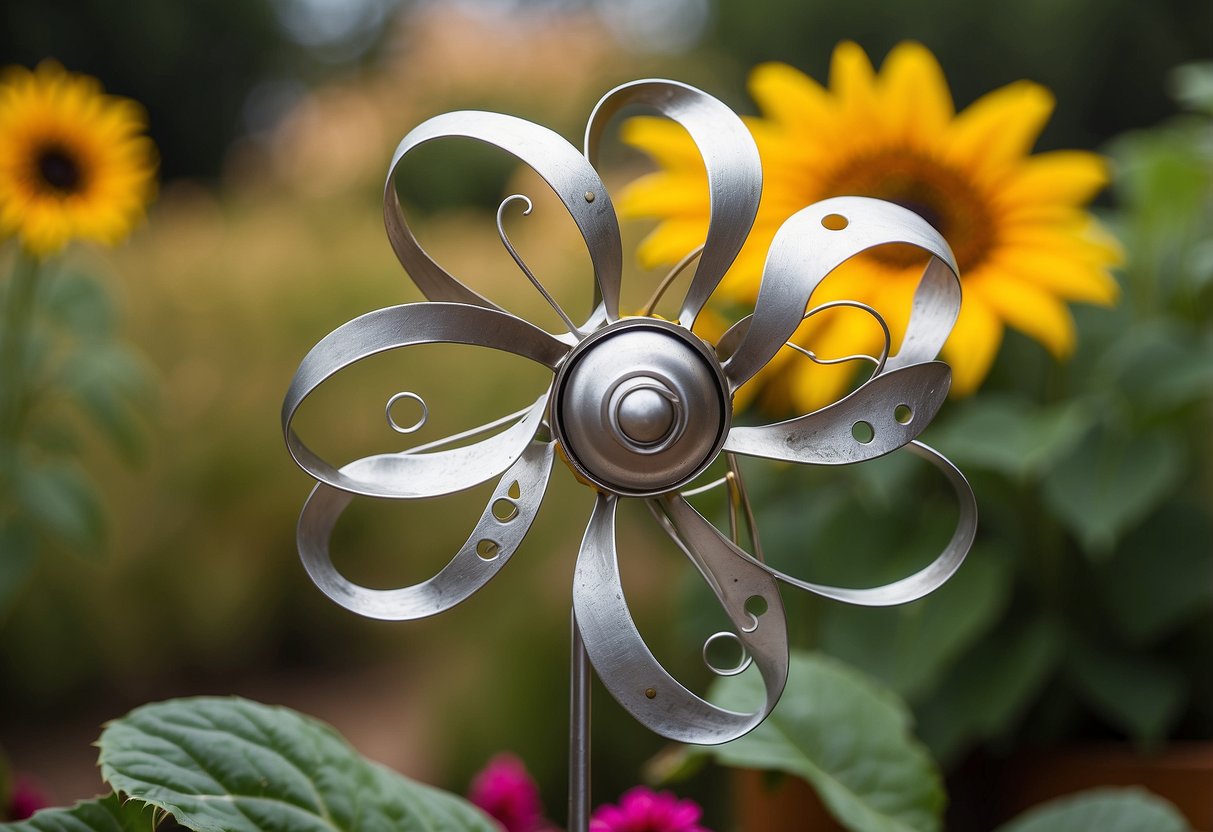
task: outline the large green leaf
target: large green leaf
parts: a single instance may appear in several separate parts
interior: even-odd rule
[[[1144,645],[1166,636],[1213,601],[1213,521],[1206,509],[1193,505],[1173,502],[1165,505],[1137,529],[1128,534],[1111,557],[1099,565],[1095,585],[1109,618],[1133,645]]]
[[[1184,455],[1181,443],[1169,434],[1157,432],[1128,435],[1100,429],[1094,432],[1061,461],[1044,483],[1045,500],[1053,513],[1075,533],[1088,553],[1098,558],[1108,554],[1121,534],[1135,525],[1155,507],[1176,484],[1184,470]]]
[[[1152,656],[1093,645],[1086,645],[1074,650],[1068,666],[1068,672],[1077,689],[1091,706],[1113,725],[1135,739],[1146,743],[1158,741],[1166,736],[1179,718],[1188,696],[1188,682],[1177,668]]]
[[[1000,828],[995,832],[1187,832],[1189,826],[1183,816],[1168,802],[1145,790],[1133,788],[1110,789],[1091,790],[1053,800],[1032,809]]]
[[[794,651],[787,686],[780,703],[767,720],[748,735],[719,747],[698,749],[691,753],[709,754],[726,765],[782,771],[805,778],[816,789],[826,807],[845,827],[856,832],[925,832],[939,829],[946,800],[939,773],[929,755],[911,734],[911,716],[906,706],[896,696],[846,665],[825,656]],[[762,699],[761,680],[751,673],[719,680],[713,687],[711,698],[725,708],[748,709]]]
[[[1011,592],[1010,560],[988,546],[978,545],[969,555],[964,565],[948,583],[922,600],[892,608],[876,609],[837,604],[823,610],[819,629],[820,643],[825,651],[852,664],[889,685],[902,696],[912,700],[932,690],[943,671],[991,628],[1004,611]]]
[[[495,832],[495,824],[469,804],[453,796],[409,780],[358,755],[335,731],[323,724],[292,711],[235,698],[200,698],[176,700],[144,706],[107,726],[99,741],[102,776],[114,789],[167,811],[181,824],[197,832],[261,832],[265,830],[403,832]]]
[[[956,415],[940,425],[931,435],[931,442],[963,468],[970,467],[986,469],[1020,479],[1046,471],[1059,456],[1074,446],[1092,422],[1089,410],[1082,402],[1069,402],[1048,407],[1042,407],[1016,396],[991,394],[975,399]]]
[[[7,832],[151,832],[155,827],[157,813],[154,807],[137,800],[122,800],[116,795],[112,794],[106,797],[79,803],[72,807],[49,809],[38,812],[27,821],[0,825]]]
[[[43,532],[58,539],[78,553],[89,554],[99,551],[105,535],[106,526],[104,512],[94,486],[78,466],[65,460],[37,466],[28,465],[20,471],[20,497],[26,511]]]
[[[992,633],[955,663],[932,696],[917,708],[920,735],[939,759],[949,762],[976,741],[1001,737],[1009,733],[1052,673],[1061,656],[1061,636],[1056,626],[1044,619],[1036,619],[1023,624],[1009,622]]]

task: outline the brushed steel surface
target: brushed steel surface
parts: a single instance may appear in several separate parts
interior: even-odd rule
[[[284,399],[280,423],[295,462],[318,482],[299,517],[298,546],[306,570],[326,596],[361,615],[394,621],[424,617],[450,608],[481,588],[513,556],[536,516],[557,452],[598,495],[577,558],[574,578],[570,731],[570,817],[573,828],[585,825],[589,804],[589,660],[612,695],[641,723],[669,739],[706,744],[726,742],[754,728],[774,709],[787,680],[789,648],[779,583],[848,603],[873,606],[907,603],[942,585],[962,563],[976,532],[977,512],[972,492],[959,469],[916,439],[943,404],[951,380],[948,367],[935,360],[955,322],[961,298],[959,276],[948,244],[926,221],[904,208],[869,198],[839,197],[811,205],[793,215],[773,237],[754,311],[710,345],[689,330],[749,235],[760,200],[762,171],[756,147],[742,121],[717,99],[684,84],[649,79],[622,85],[603,97],[588,120],[583,154],[552,130],[503,114],[465,111],[433,117],[404,136],[391,161],[384,191],[384,221],[394,253],[429,302],[378,309],[344,324],[320,340],[302,360]],[[594,273],[595,304],[582,325],[560,307],[512,246],[501,220],[508,205],[531,200],[521,193],[506,197],[497,209],[498,235],[514,262],[561,318],[567,331],[550,334],[506,312],[443,269],[419,244],[405,220],[395,183],[396,171],[412,148],[451,137],[475,140],[503,150],[533,168],[563,202],[586,244]],[[809,583],[766,565],[737,455],[808,465],[857,464],[891,452],[914,453],[939,469],[955,489],[960,510],[956,530],[942,553],[927,568],[886,586],[855,589]],[[553,385],[526,408],[426,445],[335,466],[313,453],[291,427],[299,406],[319,385],[353,363],[383,351],[436,343],[469,344],[519,354],[553,371]],[[705,161],[711,213],[706,237],[653,292],[646,315],[680,269],[699,257],[676,321],[621,316],[622,246],[613,204],[593,164],[611,118],[632,106],[651,108],[686,127]],[[720,709],[688,689],[660,665],[634,624],[621,586],[615,541],[617,505],[626,497],[643,497],[656,522],[709,584],[733,626],[706,641],[736,640],[744,652],[737,667],[708,667],[723,676],[753,665],[764,681],[765,698],[746,714]],[[499,484],[464,545],[437,575],[412,587],[379,591],[353,584],[334,568],[328,547],[336,522],[355,495],[406,500],[441,496],[497,478]],[[732,394],[787,345],[820,364],[867,360],[875,370],[854,392],[830,406],[776,424],[732,427]],[[835,300],[809,308],[816,289],[838,265],[875,246],[900,243],[917,246],[928,258],[897,353],[881,312],[857,301]],[[869,313],[883,330],[880,355],[822,356],[787,342],[803,319],[844,304]],[[688,505],[682,494],[722,485],[729,489],[729,537]],[[400,433],[414,431],[433,413],[420,396],[404,390],[387,404],[388,426]],[[410,399],[422,410],[417,425],[400,425],[392,418],[392,403]],[[728,474],[700,489],[691,483],[723,452]],[[737,541],[744,518],[752,552]]]

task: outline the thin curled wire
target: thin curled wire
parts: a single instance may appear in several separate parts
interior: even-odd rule
[[[410,391],[403,391],[395,394],[388,399],[385,408],[385,414],[389,427],[394,431],[401,434],[409,434],[414,433],[421,429],[428,421],[429,413],[428,405],[420,395]],[[416,422],[408,427],[403,427],[396,422],[392,414],[392,408],[399,400],[407,399],[418,403],[421,408],[421,413]]]
[[[669,271],[659,284],[652,295],[638,314],[642,316],[650,316],[657,304],[681,272],[703,252],[705,244],[702,244],[692,250]]]
[[[879,358],[864,354],[856,354],[835,358],[820,358],[811,350],[788,341],[785,345],[821,365],[834,365],[857,360],[865,360],[876,365],[872,377],[879,375],[884,370],[891,348],[891,333],[887,323],[877,310],[866,303],[850,300],[837,300],[822,304],[807,312],[802,317],[802,322],[819,313],[832,308],[845,307],[855,308],[868,313],[876,320],[882,330],[884,344]]]
[[[533,204],[530,198],[523,194],[513,194],[505,198],[498,207],[496,214],[496,225],[500,239],[506,249],[520,269],[562,320],[569,332],[579,339],[584,337],[584,333],[577,327],[559,304],[532,272],[522,259],[509,239],[503,224],[503,214],[508,205],[517,201],[524,201],[526,206],[523,212],[523,216],[529,216],[533,209]]]

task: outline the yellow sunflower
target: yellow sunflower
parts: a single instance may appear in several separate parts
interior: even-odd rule
[[[42,258],[59,250],[73,237],[111,244],[123,239],[141,218],[154,191],[157,156],[153,143],[144,134],[146,118],[141,106],[128,99],[105,95],[96,79],[66,72],[57,62],[43,61],[34,72],[21,67],[8,67],[0,77],[0,236],[18,235],[27,251]]]
[[[767,250],[778,227],[798,209],[829,196],[856,195],[888,199],[918,212],[943,234],[955,251],[965,291],[961,314],[943,355],[953,368],[955,394],[974,392],[986,375],[1008,324],[1038,341],[1060,358],[1072,351],[1076,335],[1067,300],[1107,305],[1116,300],[1119,288],[1108,270],[1122,259],[1115,241],[1100,230],[1083,206],[1108,182],[1106,164],[1097,154],[1076,150],[1028,155],[1054,107],[1049,90],[1024,80],[991,92],[957,115],[939,63],[923,45],[907,42],[893,48],[878,74],[859,45],[844,41],[833,52],[828,89],[788,65],[769,63],[754,69],[748,87],[763,116],[746,120],[758,145],[764,169],[764,192],[752,235],[714,297],[715,310],[753,304]],[[638,116],[624,123],[623,140],[653,156],[661,169],[633,182],[620,197],[621,213],[661,220],[638,250],[646,267],[675,263],[705,240],[708,221],[708,190],[703,164],[688,134],[672,121]],[[887,319],[896,341],[904,330],[921,265],[917,251],[892,247],[871,252],[837,270],[820,289],[813,304],[846,297],[872,304]],[[854,365],[821,366],[785,349],[742,394],[746,400],[760,388],[764,404],[773,409],[812,409],[838,397],[854,379]],[[793,339],[825,358],[880,350],[880,330],[870,317],[853,309],[837,309],[812,317]]]

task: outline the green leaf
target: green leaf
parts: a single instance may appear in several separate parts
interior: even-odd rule
[[[105,517],[95,488],[83,473],[72,463],[56,462],[41,466],[24,468],[21,472],[21,500],[26,510],[42,531],[75,549],[88,553],[95,553],[104,541]]]
[[[1177,67],[1172,73],[1171,84],[1173,94],[1180,103],[1187,108],[1213,114],[1213,61],[1191,63]]]
[[[415,830],[419,832],[494,832],[496,825],[471,805],[454,796],[411,781],[360,756],[332,728],[290,710],[234,698],[196,698],[146,705],[107,725],[99,741],[102,777],[116,790],[168,811],[181,824],[197,832],[260,832],[267,829],[326,832],[353,830]]]
[[[1085,791],[1053,800],[1032,809],[1008,823],[998,828],[997,832],[1187,832],[1189,826],[1183,816],[1167,801],[1143,789],[1133,788],[1118,789],[1102,788]]]
[[[107,336],[114,330],[116,317],[112,302],[103,284],[89,275],[75,270],[63,269],[49,277],[43,284],[40,303],[47,317],[77,338],[91,338]]]
[[[950,582],[924,599],[897,607],[874,609],[834,603],[823,611],[819,634],[822,649],[878,678],[905,698],[913,700],[933,689],[944,670],[992,627],[1004,611],[1011,592],[1010,561],[992,548],[977,546]]]
[[[1022,479],[1048,469],[1057,457],[1073,447],[1090,425],[1092,417],[1083,402],[1070,402],[1050,407],[1039,407],[1020,397],[990,394],[974,399],[962,410],[932,433],[932,443],[959,465],[985,469]]]
[[[0,521],[0,621],[3,620],[5,612],[23,586],[36,560],[37,550],[37,538],[30,528],[15,517]]]
[[[1213,518],[1201,507],[1170,502],[1123,540],[1111,557],[1099,565],[1095,585],[1109,618],[1133,645],[1144,645],[1163,637],[1213,601]]]
[[[1146,743],[1158,742],[1167,735],[1181,715],[1188,696],[1188,684],[1182,673],[1173,666],[1146,655],[1087,645],[1075,650],[1069,663],[1069,674],[1077,690],[1093,709],[1115,726],[1136,740]]]
[[[0,824],[0,828],[9,832],[150,832],[155,828],[156,812],[153,807],[137,800],[121,800],[115,793],[103,798],[81,802],[72,807],[41,810],[28,820],[7,824]]]
[[[911,716],[906,706],[895,695],[844,664],[821,655],[793,652],[788,682],[781,701],[764,723],[742,738],[710,749],[696,749],[690,753],[709,754],[725,765],[782,771],[804,778],[816,789],[826,807],[846,828],[860,832],[922,832],[940,829],[946,799],[938,770],[924,748],[911,736]],[[719,680],[713,686],[711,698],[724,708],[748,709],[762,698],[762,682],[754,673]]]
[[[1061,639],[1057,628],[1046,619],[1036,619],[1024,625],[1009,623],[994,632],[956,662],[931,697],[918,708],[919,734],[939,759],[949,762],[977,741],[1004,736],[1012,730],[1055,668],[1061,655]]]
[[[145,449],[144,434],[133,408],[148,401],[152,389],[149,374],[140,358],[122,345],[89,343],[70,355],[60,370],[60,382],[90,421],[129,462],[140,459]]]
[[[1153,509],[1177,483],[1184,470],[1184,453],[1181,443],[1169,434],[1158,432],[1128,435],[1103,429],[1092,432],[1076,449],[1062,460],[1044,483],[1044,498],[1053,514],[1075,533],[1089,555],[1099,559],[1106,557],[1122,533],[1134,526]]]

